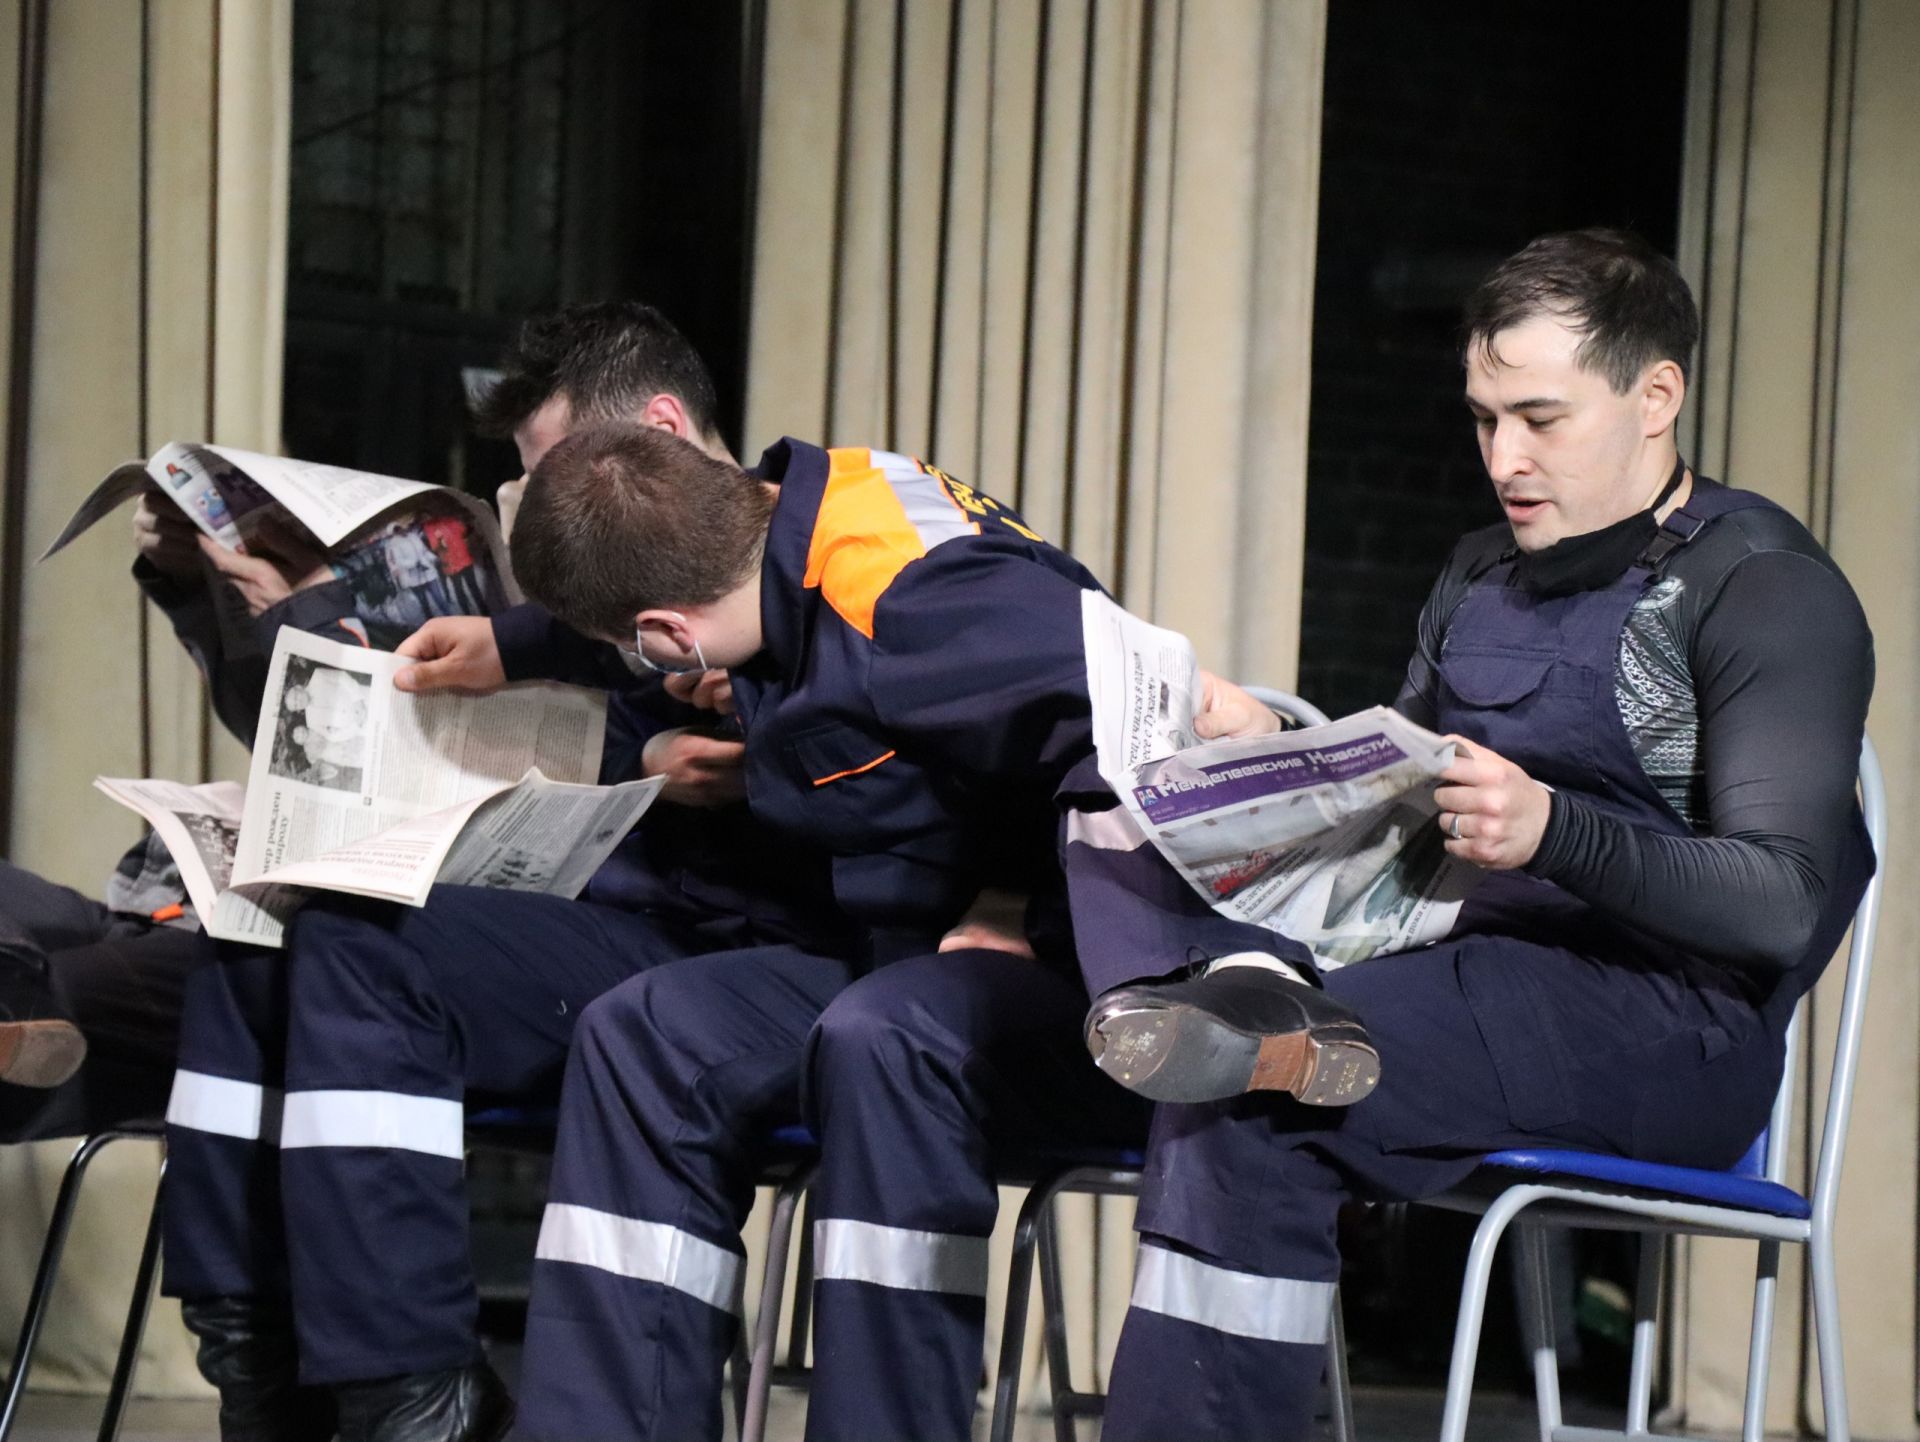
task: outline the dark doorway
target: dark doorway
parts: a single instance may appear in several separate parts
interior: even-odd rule
[[[1466,530],[1499,520],[1463,404],[1456,324],[1463,296],[1490,266],[1541,232],[1598,224],[1629,226],[1672,254],[1677,232],[1688,41],[1686,7],[1659,0],[1576,7],[1482,0],[1428,6],[1399,0],[1338,0],[1329,6],[1313,349],[1301,692],[1335,715],[1391,700],[1402,679],[1421,604],[1449,549]],[[1469,1229],[1452,1214],[1390,1206],[1350,1217],[1344,1294],[1356,1376],[1373,1382],[1442,1383]],[[1623,1364],[1621,1287],[1630,1263],[1603,1238],[1594,1246],[1556,1250],[1571,1397],[1580,1397],[1582,1373],[1604,1383]],[[1481,1378],[1525,1382],[1508,1293],[1496,1287]]]
[[[573,299],[636,298],[660,305],[710,361],[720,390],[723,428],[737,437],[744,369],[758,5],[748,0],[660,6],[605,0],[302,0],[295,6],[284,440],[290,454],[483,491],[519,470],[510,447],[470,436],[465,425],[462,371],[492,364],[517,321],[530,311]]]
[[[1559,6],[1488,0],[1429,5],[1396,0],[1340,0],[1329,6],[1312,366],[1301,692],[1335,715],[1392,698],[1403,675],[1421,602],[1453,543],[1469,528],[1498,520],[1462,402],[1456,326],[1461,299],[1486,269],[1539,233],[1596,224],[1628,225],[1671,254],[1677,230],[1688,41],[1686,7],[1663,0],[1624,0],[1604,6]]]

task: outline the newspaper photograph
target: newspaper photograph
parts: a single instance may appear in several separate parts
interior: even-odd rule
[[[174,858],[196,913],[203,918],[212,916],[217,897],[230,883],[244,805],[244,789],[236,782],[220,781],[191,786],[170,781],[96,778],[95,788],[142,816],[161,838]]]
[[[230,551],[250,544],[273,550],[275,527],[303,532],[353,594],[355,612],[377,632],[373,643],[388,648],[435,616],[487,614],[521,601],[497,518],[485,501],[450,488],[225,447],[176,443],[165,444],[148,462],[120,465],[93,490],[40,558],[45,560],[150,486],[169,498],[201,532]],[[232,655],[245,648],[246,613],[241,609],[232,628],[222,625]]]
[[[575,895],[659,793],[660,778],[603,788],[595,784],[604,740],[606,698],[601,692],[544,682],[512,684],[488,696],[401,693],[391,682],[403,659],[283,627],[276,643],[246,788],[189,788],[170,783],[102,780],[100,789],[149,818],[179,862],[207,930],[216,938],[276,946],[289,916],[312,888],[335,890],[420,906],[436,881]],[[231,843],[216,867],[203,840],[213,819],[231,829]]]
[[[1322,725],[1244,739],[1201,742],[1191,728],[1200,693],[1197,659],[1185,637],[1134,618],[1101,594],[1083,595],[1083,621],[1096,744],[1102,775],[1161,854],[1217,911],[1301,941],[1329,969],[1445,936],[1481,872],[1445,853],[1432,792],[1438,776],[1453,760],[1453,743],[1380,706]]]

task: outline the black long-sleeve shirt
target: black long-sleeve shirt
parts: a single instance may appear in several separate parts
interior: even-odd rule
[[[1556,792],[1542,843],[1527,869],[1602,910],[1689,951],[1765,972],[1783,972],[1806,954],[1842,865],[1853,823],[1853,783],[1874,673],[1871,635],[1860,604],[1837,566],[1799,522],[1769,507],[1727,514],[1673,556],[1623,628],[1614,696],[1643,769],[1696,834],[1680,838],[1639,828]],[[1439,661],[1449,621],[1472,583],[1512,545],[1504,524],[1468,536],[1456,549],[1422,611],[1417,650],[1395,707],[1411,719],[1431,726],[1436,714]]]

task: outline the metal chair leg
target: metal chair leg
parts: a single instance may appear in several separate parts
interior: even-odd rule
[[[1851,1442],[1850,1421],[1840,1323],[1834,1247],[1830,1229],[1816,1224],[1808,1243],[1808,1262],[1824,1409],[1827,1426],[1827,1442]]]
[[[801,1219],[801,1227],[796,1259],[794,1298],[787,1343],[786,1366],[791,1373],[806,1369],[813,1300],[813,1262],[815,1199],[809,1187],[805,1193]]]
[[[1474,1235],[1463,1281],[1441,1430],[1441,1442],[1464,1442],[1492,1265],[1501,1236],[1515,1215],[1533,1198],[1531,1188],[1517,1187],[1506,1192],[1487,1209]]]
[[[153,1138],[137,1132],[110,1131],[97,1134],[80,1142],[63,1175],[15,1347],[15,1360],[0,1407],[0,1442],[6,1442],[13,1429],[43,1325],[86,1170],[98,1153],[117,1139]]]
[[[163,1153],[157,1187],[114,1370],[99,1431],[98,1442],[115,1442],[119,1434],[125,1411],[130,1399],[161,1250],[161,1199],[165,1183],[166,1161]]]
[[[1070,1399],[1074,1396],[1067,1329],[1065,1291],[1061,1268],[1059,1229],[1059,1193],[1049,1194],[1040,1218],[1037,1254],[1041,1285],[1044,1347],[1049,1376],[1055,1442],[1077,1442],[1074,1409]]]
[[[1327,1382],[1334,1442],[1355,1442],[1356,1436],[1353,1413],[1351,1383],[1347,1362],[1347,1348],[1341,1295],[1336,1287],[1331,1312],[1327,1364]]]
[[[1040,1185],[1031,1190],[1021,1206],[1013,1238],[1002,1327],[999,1365],[996,1375],[993,1407],[989,1429],[989,1442],[1010,1442],[1016,1417],[1032,1283],[1034,1256],[1041,1222],[1051,1199],[1051,1189]]]
[[[1777,1241],[1761,1241],[1758,1246],[1748,1372],[1742,1430],[1742,1442],[1763,1442],[1771,1357],[1771,1346],[1777,1293],[1780,1245]]]
[[[1540,1437],[1548,1442],[1562,1422],[1553,1273],[1544,1228],[1522,1220],[1515,1225],[1520,1308],[1524,1342],[1530,1357],[1535,1383]]]
[[[795,1175],[779,1187],[775,1194],[761,1296],[755,1322],[750,1374],[740,1431],[741,1442],[762,1442],[765,1431],[788,1256],[791,1246],[795,1211],[813,1176],[810,1170]]]
[[[1633,1306],[1635,1319],[1626,1426],[1628,1436],[1646,1436],[1650,1430],[1651,1397],[1657,1356],[1658,1310],[1662,1264],[1665,1248],[1664,1237],[1644,1233],[1639,1236],[1638,1272]]]

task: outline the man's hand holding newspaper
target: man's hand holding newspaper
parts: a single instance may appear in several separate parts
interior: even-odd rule
[[[1185,879],[1221,913],[1300,940],[1328,968],[1437,939],[1446,933],[1481,871],[1458,857],[1438,826],[1434,786],[1456,763],[1456,745],[1381,707],[1317,727],[1287,731],[1247,693],[1200,671],[1187,639],[1134,618],[1101,594],[1089,592],[1082,598],[1090,692],[1101,771],[1141,830]]]
[[[279,946],[286,919],[313,887],[420,906],[436,881],[575,896],[660,792],[659,779],[595,786],[604,737],[605,696],[552,683],[520,683],[487,696],[411,696],[394,687],[394,673],[407,663],[393,654],[342,645],[283,627],[273,652],[247,786],[184,787],[164,782],[101,779],[99,789],[148,818],[172,851],[208,932],[221,939]]]

